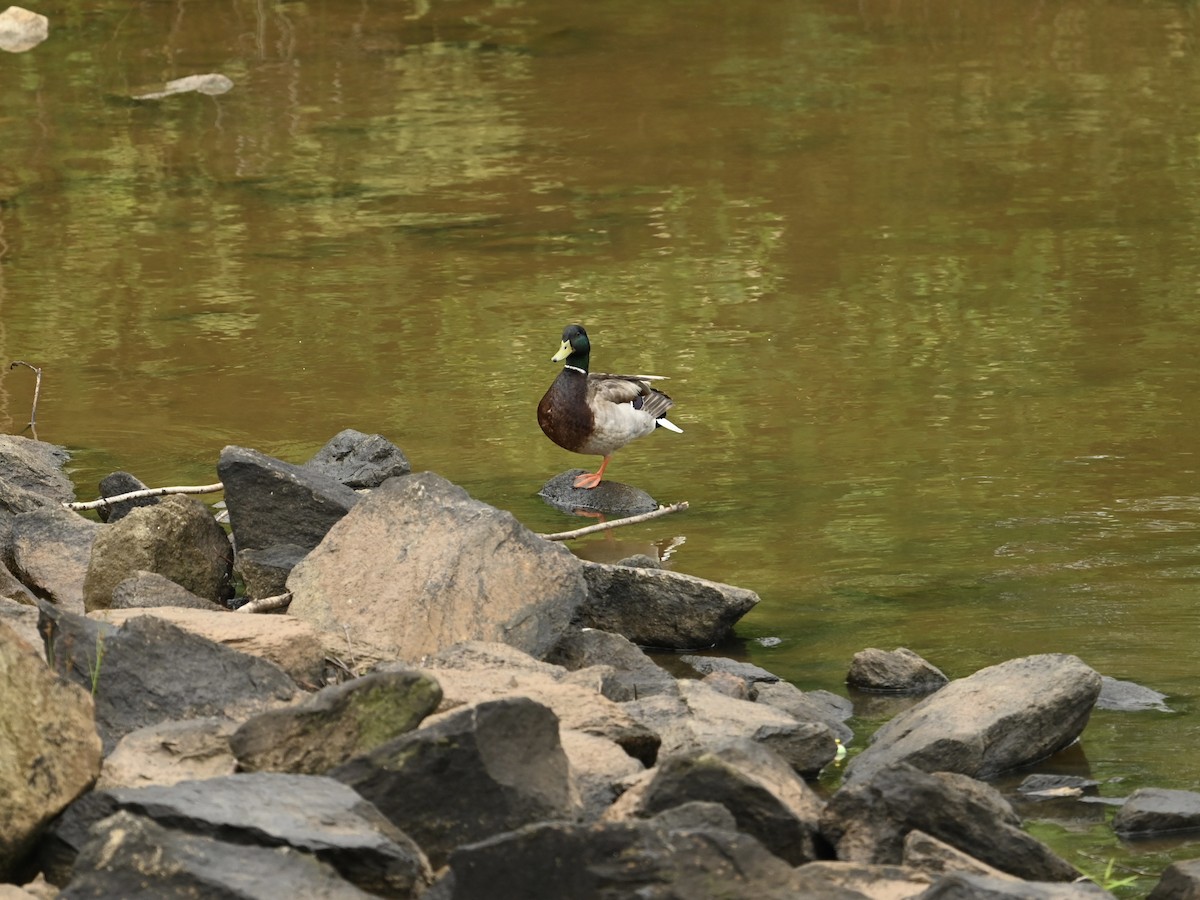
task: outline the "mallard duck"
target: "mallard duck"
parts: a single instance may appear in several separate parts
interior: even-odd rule
[[[574,324],[564,328],[560,350],[551,359],[556,362],[566,360],[564,367],[538,405],[538,422],[544,433],[558,445],[570,451],[604,457],[598,471],[579,475],[574,482],[574,487],[591,489],[598,486],[614,452],[634,440],[663,427],[678,433],[683,431],[667,419],[665,414],[675,403],[668,395],[649,386],[651,381],[663,380],[663,376],[589,373],[590,341],[582,325]]]

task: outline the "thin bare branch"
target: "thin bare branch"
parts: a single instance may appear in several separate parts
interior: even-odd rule
[[[653,511],[584,527],[570,531],[539,535],[548,541],[564,541],[612,529],[623,526],[635,524],[657,518],[674,512],[686,510],[689,505],[687,501],[683,501],[667,506],[661,506]]]
[[[37,439],[36,426],[36,418],[37,406],[40,395],[40,388],[42,377],[42,369],[24,361],[18,360],[11,363],[10,370],[19,366],[24,366],[32,370],[35,374],[35,389],[32,404],[30,420],[26,427],[30,429],[32,435],[35,440]]]
[[[68,502],[63,504],[65,508],[77,511],[82,511],[100,508],[118,502],[129,500],[172,494],[200,494],[217,493],[224,489],[223,483],[218,482],[210,485],[190,486],[179,486],[142,489],[86,502]]]
[[[256,613],[267,612],[283,608],[290,604],[292,596],[290,592],[282,594],[253,600],[238,608],[235,612],[242,613]]]

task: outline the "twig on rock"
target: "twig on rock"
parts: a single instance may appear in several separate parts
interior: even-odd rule
[[[36,367],[25,361],[18,360],[11,363],[10,370],[19,366],[24,366],[30,369],[34,372],[36,377],[35,384],[35,389],[32,404],[30,420],[25,427],[30,429],[34,439],[37,440],[36,427],[36,416],[37,406],[40,394],[40,389],[42,374],[42,368]]]
[[[292,597],[291,592],[253,600],[234,610],[240,613],[254,613],[267,612],[283,608],[290,604]]]
[[[223,483],[218,482],[210,485],[190,486],[179,486],[142,489],[86,502],[67,502],[63,504],[65,508],[76,511],[82,511],[100,508],[117,502],[169,494],[203,494],[221,492],[224,488]]]
[[[548,541],[564,541],[608,530],[627,525],[635,524],[687,509],[689,505],[687,501],[683,501],[667,506],[661,506],[653,511],[584,527],[569,531],[550,534],[539,535]]]

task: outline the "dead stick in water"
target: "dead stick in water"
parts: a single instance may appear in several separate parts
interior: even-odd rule
[[[584,527],[569,531],[550,534],[539,535],[548,541],[564,541],[627,525],[635,524],[687,509],[689,505],[687,501],[682,501],[668,506],[661,506],[654,511]]]
[[[32,370],[35,374],[35,390],[32,404],[30,420],[26,427],[30,429],[35,440],[37,439],[36,432],[36,416],[37,406],[40,394],[40,387],[42,375],[42,368],[34,366],[24,361],[18,360],[11,363],[10,370],[19,366],[24,366]]]
[[[254,613],[267,612],[285,607],[290,604],[293,595],[289,592],[283,594],[252,600],[237,609],[237,613]]]
[[[179,486],[142,489],[86,502],[67,502],[63,504],[65,508],[76,511],[82,511],[100,508],[117,502],[169,494],[203,494],[221,492],[224,488],[223,483],[218,482],[210,485],[190,486]]]

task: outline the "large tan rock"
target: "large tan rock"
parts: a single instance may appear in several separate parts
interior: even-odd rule
[[[124,787],[141,787],[149,785],[168,785],[190,780],[200,780],[233,774],[237,769],[237,762],[230,747],[229,739],[238,726],[235,721],[221,717],[205,717],[189,720],[164,722],[133,731],[125,735],[103,762],[100,778],[96,785],[97,790]]]
[[[430,472],[390,480],[371,493],[331,528],[320,544],[292,571],[287,584],[293,595],[289,613],[356,646],[373,645],[409,662],[464,640],[499,641],[541,658],[567,630],[586,590],[579,560],[566,549],[541,538],[521,525],[512,515],[471,498],[464,490]]]
[[[118,584],[141,571],[156,572],[204,599],[220,602],[232,596],[232,549],[225,533],[204,505],[192,498],[176,495],[154,506],[137,508],[118,521],[100,528],[93,543],[83,588],[85,606],[88,611],[111,607],[112,594]]]
[[[165,620],[189,632],[240,651],[274,662],[299,684],[314,687],[319,685],[322,677],[325,653],[320,636],[311,625],[287,616],[267,615],[239,615],[234,613],[175,607],[154,607],[137,609],[105,609],[89,613],[89,618],[120,626],[131,619],[146,615]]]
[[[0,622],[0,726],[0,880],[8,876],[47,823],[96,780],[101,762],[101,742],[94,723],[92,699],[87,691],[52,674],[36,651],[8,627]]]

